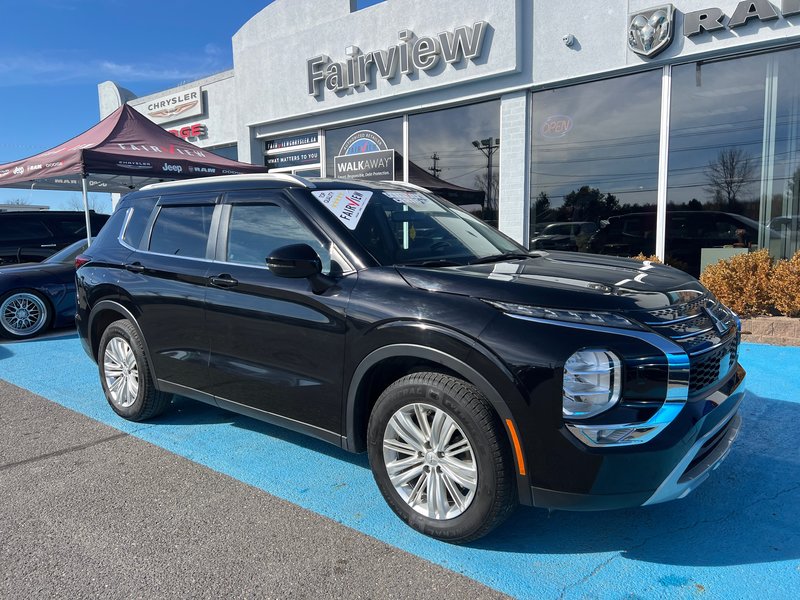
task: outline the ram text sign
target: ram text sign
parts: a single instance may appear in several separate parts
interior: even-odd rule
[[[683,35],[687,38],[704,33],[736,29],[753,21],[766,22],[800,15],[800,0],[781,0],[779,10],[777,6],[768,0],[741,0],[729,17],[718,6],[685,13],[683,17]],[[630,14],[628,21],[628,46],[631,51],[646,58],[652,58],[667,47],[673,41],[674,15],[678,12],[670,3]]]

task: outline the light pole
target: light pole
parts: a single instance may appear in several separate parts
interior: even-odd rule
[[[487,203],[490,208],[493,206],[493,190],[492,186],[493,172],[493,156],[499,147],[500,142],[500,138],[489,137],[481,140],[475,140],[471,143],[475,148],[481,151],[487,158],[487,186],[486,197]]]

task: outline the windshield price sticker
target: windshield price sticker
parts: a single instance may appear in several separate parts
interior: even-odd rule
[[[424,205],[429,203],[429,199],[423,193],[419,192],[395,191],[384,191],[384,194],[399,203],[414,206]]]
[[[328,191],[312,191],[312,194],[336,216],[340,221],[346,225],[349,230],[355,230],[362,215],[365,209],[368,204],[373,192],[362,190],[330,190]]]

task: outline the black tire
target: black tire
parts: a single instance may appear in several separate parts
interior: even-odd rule
[[[7,292],[0,299],[0,335],[9,339],[26,339],[42,333],[49,329],[53,316],[49,300],[37,291],[28,289],[18,289]]]
[[[408,525],[426,535],[451,543],[465,543],[482,537],[500,524],[512,513],[517,504],[513,463],[508,442],[499,419],[483,395],[473,386],[455,377],[433,372],[421,372],[405,376],[392,384],[379,397],[370,416],[367,435],[369,460],[376,483],[390,507]],[[449,448],[454,450],[466,443],[469,448],[461,453],[436,452],[437,447],[444,449],[441,435],[431,433],[423,461],[423,473],[398,487],[391,480],[386,466],[396,460],[418,461],[401,473],[395,471],[396,481],[400,481],[417,468],[422,455],[419,451],[412,453],[416,442],[407,444],[407,449],[399,451],[393,446],[385,449],[384,442],[413,437],[402,435],[407,429],[398,426],[410,417],[419,430],[434,431],[434,417],[444,419],[441,413],[450,418],[458,428],[447,441]],[[459,465],[468,465],[475,473],[474,492],[467,488],[448,475],[453,457]],[[444,493],[444,502],[430,507],[429,497],[432,490],[436,496],[436,483],[429,483],[434,478],[441,482],[438,494]],[[460,496],[464,508],[454,501],[456,495]],[[420,416],[429,424],[425,426],[420,424]],[[443,515],[436,506],[446,509]]]
[[[146,355],[143,342],[137,330],[129,321],[123,319],[111,323],[104,331],[100,341],[97,360],[101,382],[107,400],[114,411],[123,418],[133,421],[142,421],[155,417],[163,412],[171,400],[171,395],[157,390]],[[136,380],[136,389],[126,383]]]

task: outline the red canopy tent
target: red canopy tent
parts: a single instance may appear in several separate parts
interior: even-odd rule
[[[0,165],[0,187],[76,191],[82,191],[87,218],[87,236],[91,237],[87,195],[88,191],[111,192],[128,192],[148,184],[168,180],[218,175],[267,172],[267,167],[238,162],[219,156],[172,135],[125,103],[120,108],[87,131],[54,148],[28,158]]]

